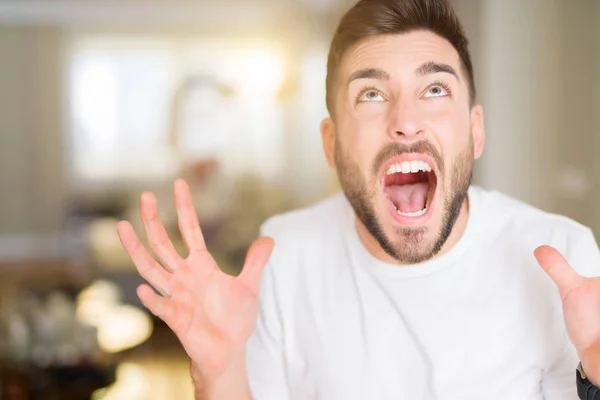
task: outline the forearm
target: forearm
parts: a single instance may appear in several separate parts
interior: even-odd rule
[[[242,352],[233,360],[231,366],[225,373],[215,380],[206,378],[204,374],[196,368],[196,364],[192,363],[191,370],[191,374],[194,385],[195,400],[227,400],[232,399],[247,400],[251,400],[246,368],[245,358],[245,354]]]

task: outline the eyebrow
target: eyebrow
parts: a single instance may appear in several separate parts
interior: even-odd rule
[[[386,80],[390,80],[390,75],[385,71],[381,69],[375,68],[367,68],[356,71],[352,73],[348,80],[348,84],[355,80],[360,79],[369,79]]]
[[[419,76],[424,76],[437,73],[448,73],[456,77],[456,79],[460,81],[460,79],[457,73],[453,67],[447,64],[439,63],[432,61],[423,64],[414,71]],[[359,70],[352,73],[348,80],[348,85],[353,81],[359,79],[367,79],[390,80],[390,75],[384,70],[377,68],[368,68]]]
[[[448,73],[456,77],[456,79],[460,81],[460,79],[457,73],[453,67],[447,64],[439,63],[431,61],[423,64],[416,70],[416,74],[420,76],[430,75],[431,74],[443,72],[444,73]]]

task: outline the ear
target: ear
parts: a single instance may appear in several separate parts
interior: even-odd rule
[[[331,118],[325,118],[321,123],[320,127],[322,142],[323,149],[326,157],[327,162],[330,167],[335,167],[335,124]]]
[[[471,130],[473,137],[474,151],[474,155],[475,159],[480,158],[483,152],[485,140],[485,131],[484,122],[483,109],[481,105],[475,105],[471,110],[470,116],[471,124]]]

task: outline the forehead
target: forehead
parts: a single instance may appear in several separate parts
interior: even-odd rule
[[[368,38],[361,41],[350,49],[343,57],[340,70],[342,78],[347,77],[354,71],[364,68],[380,68],[386,70],[391,76],[408,71],[412,72],[422,64],[431,61],[442,62],[454,67],[457,73],[461,72],[459,55],[453,46],[445,39],[440,36],[429,31],[414,31],[406,34],[381,35]]]

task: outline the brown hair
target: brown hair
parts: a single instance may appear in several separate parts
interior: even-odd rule
[[[467,76],[471,106],[476,97],[473,68],[468,48],[468,42],[461,24],[455,12],[447,0],[361,0],[343,16],[333,37],[328,58],[326,85],[326,101],[329,112],[333,117],[335,92],[337,76],[342,58],[349,49],[364,39],[380,35],[401,34],[419,30],[428,30],[448,40],[457,51],[461,61],[463,72]]]

